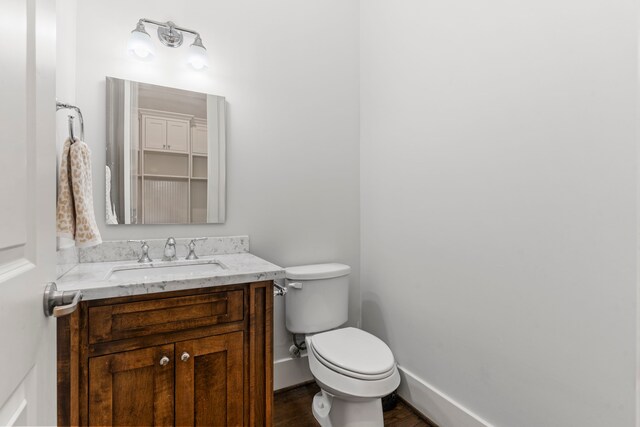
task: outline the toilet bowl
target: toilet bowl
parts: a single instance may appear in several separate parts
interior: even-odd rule
[[[381,397],[389,394],[397,388],[400,382],[400,378],[393,355],[387,345],[376,337],[364,331],[354,328],[342,328],[314,335],[308,335],[305,340],[310,368],[315,379],[322,391],[315,396],[312,409],[315,417],[323,427],[336,427],[356,425],[361,426],[383,426]]]
[[[392,352],[384,342],[368,332],[352,327],[338,328],[347,321],[348,299],[348,276],[351,268],[342,264],[319,264],[285,269],[288,289],[285,308],[287,328],[294,333],[304,334],[310,369],[321,390],[313,399],[312,409],[315,419],[324,427],[347,427],[351,426],[370,427],[383,426],[383,419],[381,398],[393,392],[399,386],[400,378]]]

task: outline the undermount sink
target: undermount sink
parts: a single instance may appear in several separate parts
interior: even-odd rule
[[[162,278],[164,276],[182,276],[186,278],[193,276],[203,277],[217,275],[215,274],[228,269],[223,264],[215,260],[203,260],[199,261],[169,262],[155,263],[143,265],[131,265],[114,267],[107,275],[106,280],[126,281],[129,280],[149,280]]]

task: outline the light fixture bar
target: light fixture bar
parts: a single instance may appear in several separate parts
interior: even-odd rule
[[[184,38],[184,32],[194,36],[194,41],[189,47],[188,63],[198,71],[208,66],[206,49],[202,42],[202,38],[198,32],[194,30],[178,26],[173,21],[162,22],[146,18],[140,18],[130,37],[129,50],[134,53],[140,58],[144,60],[154,57],[154,51],[150,36],[146,31],[144,24],[149,24],[157,26],[157,35],[162,44],[168,47],[175,48],[179,47],[183,44]]]
[[[149,19],[145,18],[139,19],[139,23],[147,23],[151,24],[168,29],[172,28],[179,31],[189,33],[196,36],[197,38],[201,39],[200,35],[197,31],[189,29],[175,25],[172,21],[162,22]]]

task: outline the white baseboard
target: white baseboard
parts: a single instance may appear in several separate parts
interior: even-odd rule
[[[307,357],[304,355],[299,358],[287,358],[276,360],[274,363],[274,390],[278,390],[307,382],[314,379],[310,371],[309,364]]]
[[[406,369],[400,366],[398,366],[401,377],[401,382],[398,393],[402,398],[432,421],[442,427],[490,427],[490,424],[435,388]]]

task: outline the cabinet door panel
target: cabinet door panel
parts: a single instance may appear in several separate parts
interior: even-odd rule
[[[179,297],[139,302],[108,305],[97,307],[89,308],[89,342],[92,343],[111,341],[190,329],[243,320],[243,308],[244,292],[240,290],[223,292],[215,292],[205,295]]]
[[[167,148],[172,151],[188,152],[189,148],[189,123],[182,121],[167,120]]]
[[[200,126],[192,127],[192,152],[196,154],[207,154],[208,152],[207,127]]]
[[[167,142],[167,124],[166,120],[149,117],[144,117],[142,136],[144,147],[150,149],[165,149]]]
[[[176,356],[179,360],[176,363],[176,425],[211,426],[240,426],[244,424],[243,415],[244,411],[243,364],[244,355],[243,346],[243,331],[231,333],[194,340],[176,343]],[[181,359],[183,354],[190,355],[186,361]]]
[[[89,358],[89,425],[108,425],[129,426],[152,425],[173,425],[174,417],[174,346],[171,344],[97,357]],[[160,362],[163,357],[169,358],[163,366]]]

